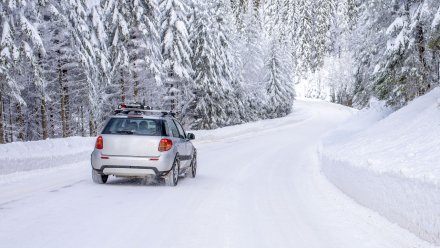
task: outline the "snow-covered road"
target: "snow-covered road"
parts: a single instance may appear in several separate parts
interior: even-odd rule
[[[285,118],[254,123],[208,132],[200,132],[201,139],[196,142],[199,156],[199,171],[196,179],[182,179],[176,188],[153,184],[143,184],[141,180],[111,179],[108,185],[96,185],[91,182],[89,161],[57,168],[20,173],[0,177],[0,247],[210,247],[244,247],[349,248],[402,248],[433,247],[407,231],[389,222],[372,211],[359,205],[338,190],[321,174],[316,150],[322,136],[351,114],[351,110],[339,106],[321,102],[299,101],[293,114]]]

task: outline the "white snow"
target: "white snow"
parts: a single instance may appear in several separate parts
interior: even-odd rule
[[[386,34],[388,35],[392,35],[395,32],[402,29],[405,25],[406,19],[405,21],[404,17],[397,17],[389,26],[386,30]]]
[[[85,2],[89,9],[91,9],[96,6],[100,4],[100,0],[86,0]]]
[[[0,176],[0,247],[225,247],[256,248],[261,247],[354,248],[424,248],[435,247],[389,221],[367,208],[361,206],[335,188],[321,173],[316,149],[322,136],[352,114],[352,110],[344,107],[318,101],[297,101],[293,114],[285,118],[269,120],[210,131],[196,131],[197,139],[195,143],[199,157],[197,179],[182,179],[176,189],[155,183],[144,183],[140,180],[111,178],[107,185],[96,185],[91,182],[89,156],[81,155],[83,162],[67,165],[58,162],[59,167],[11,174]],[[48,143],[57,142],[57,146],[63,146],[62,140],[19,143],[17,149],[7,145],[12,153],[5,155],[6,150],[1,146],[1,157],[18,157],[22,153],[39,154],[48,157],[58,148],[42,149]],[[73,138],[71,150],[93,149],[93,143],[91,139]],[[30,151],[31,146],[40,151]]]
[[[391,220],[410,230],[426,240],[440,244],[440,169],[438,161],[440,161],[440,109],[437,102],[440,97],[440,88],[436,88],[426,95],[418,98],[407,106],[387,116],[391,110],[384,108],[373,108],[369,110],[360,112],[336,131],[331,134],[325,139],[321,153],[323,170],[330,180],[343,191],[360,203],[377,211]]]
[[[431,28],[434,29],[438,27],[439,24],[440,26],[440,6],[439,9],[438,9],[432,22]]]
[[[8,22],[4,22],[3,24],[2,37],[1,35],[0,45],[5,46],[9,45],[10,42],[11,44],[11,39],[9,23]]]
[[[11,144],[0,145],[0,176],[3,175],[18,172],[54,167],[63,166],[67,164],[71,164],[86,160],[89,157],[94,144],[95,138],[90,138],[70,137],[72,138],[58,139],[52,139],[43,141],[21,142],[9,143]]]

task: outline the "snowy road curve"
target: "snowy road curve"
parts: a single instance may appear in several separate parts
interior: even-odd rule
[[[258,247],[333,248],[404,248],[433,247],[405,230],[389,222],[372,211],[359,205],[336,189],[321,173],[316,151],[321,137],[350,114],[350,110],[339,106],[321,102],[304,102],[298,101],[293,114],[285,118],[254,123],[226,129],[214,131],[217,135],[196,142],[199,156],[199,170],[197,179],[182,179],[176,188],[153,184],[145,185],[139,180],[111,179],[109,185],[95,185],[91,181],[88,161],[55,169],[35,171],[0,178],[0,247],[221,247],[254,248]],[[226,135],[235,131],[236,135]]]

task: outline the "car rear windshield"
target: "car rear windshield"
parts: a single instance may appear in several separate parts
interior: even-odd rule
[[[107,124],[102,133],[103,134],[133,135],[156,136],[166,136],[165,131],[163,120],[157,119],[130,118],[112,118]]]

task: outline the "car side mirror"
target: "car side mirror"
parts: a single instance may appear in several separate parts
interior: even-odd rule
[[[195,139],[195,135],[193,133],[189,133],[188,132],[187,137],[189,140],[194,140]]]

